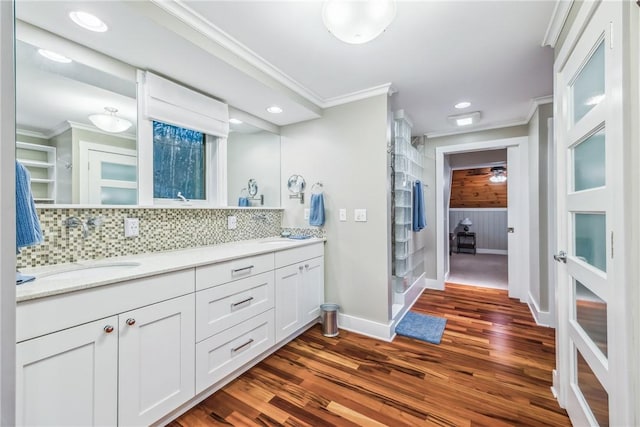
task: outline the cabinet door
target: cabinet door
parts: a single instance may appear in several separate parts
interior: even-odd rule
[[[302,312],[302,323],[306,323],[318,318],[320,314],[320,306],[324,301],[324,256],[304,261],[304,267],[302,279],[302,302],[301,306]]]
[[[276,342],[280,341],[285,338],[296,330],[302,325],[301,310],[301,285],[304,263],[276,269],[276,296],[275,300],[276,308]]]
[[[117,316],[93,322],[19,343],[16,347],[17,375],[16,379],[17,425],[42,426],[112,426],[117,424],[117,393],[118,345]]]
[[[148,425],[170,412],[195,395],[195,306],[194,295],[191,294],[138,309],[119,316],[120,333],[118,402],[119,426]]]

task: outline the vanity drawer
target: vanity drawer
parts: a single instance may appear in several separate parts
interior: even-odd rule
[[[324,254],[324,242],[309,245],[291,249],[279,251],[275,253],[275,262],[276,268],[294,264],[305,260],[325,255]]]
[[[212,385],[221,380],[270,348],[275,344],[274,311],[270,310],[196,344],[196,395]]]
[[[268,271],[274,270],[274,253],[268,253],[268,254],[253,256],[205,266],[196,267],[196,290],[201,290]]]
[[[264,273],[218,286],[196,292],[196,341],[199,342],[213,335],[238,324],[254,316],[274,307],[274,271]]]

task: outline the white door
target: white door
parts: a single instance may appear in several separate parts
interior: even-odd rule
[[[20,426],[114,426],[117,422],[117,394],[118,344],[117,317],[113,317],[93,322],[19,343],[16,347],[16,402],[17,406],[16,423]]]
[[[302,294],[303,300],[301,305],[302,313],[302,323],[306,323],[318,318],[320,314],[320,306],[324,301],[324,257],[319,257],[305,261],[302,280]]]
[[[120,338],[119,343],[118,426],[148,425],[159,419],[191,398],[195,395],[195,306],[194,295],[186,295],[119,315]]]
[[[526,246],[521,243],[523,239],[527,240],[525,227],[520,225],[527,222],[521,220],[521,215],[527,215],[526,210],[522,208],[523,200],[528,191],[523,191],[523,184],[520,180],[520,175],[518,172],[522,164],[520,154],[521,146],[511,146],[507,148],[507,166],[509,171],[507,185],[507,198],[508,202],[507,213],[507,248],[508,294],[510,298],[516,298],[524,301],[527,297],[527,290],[523,285],[522,276],[527,274],[525,265],[521,265],[521,262],[528,259],[527,254],[523,252]]]
[[[137,154],[136,150],[121,148],[108,145],[79,141],[79,164],[87,166],[79,168],[79,183],[78,190],[81,203],[117,205],[136,205],[138,200],[137,183]]]
[[[275,297],[275,316],[276,342],[280,341],[294,332],[300,327],[302,322],[301,315],[301,282],[304,265],[303,263],[276,269]]]
[[[558,251],[567,252],[556,255],[558,270],[558,320],[557,349],[559,353],[560,402],[564,404],[574,425],[630,425],[626,361],[626,316],[624,310],[625,280],[623,275],[624,239],[622,179],[622,104],[620,93],[622,87],[621,20],[622,2],[601,2],[562,67],[557,70],[556,83],[559,118],[555,123],[558,137],[557,155],[558,203]],[[586,8],[592,5],[584,2]]]

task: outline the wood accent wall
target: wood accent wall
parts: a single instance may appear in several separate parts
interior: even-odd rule
[[[507,181],[503,183],[493,183],[489,181],[491,175],[490,168],[486,168],[470,169],[453,171],[450,204],[450,208],[507,208]]]

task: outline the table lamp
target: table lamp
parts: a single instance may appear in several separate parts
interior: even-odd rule
[[[471,220],[467,217],[468,218],[464,218],[460,223],[460,225],[464,226],[464,231],[467,232],[469,231],[469,226],[471,226],[473,224]]]

